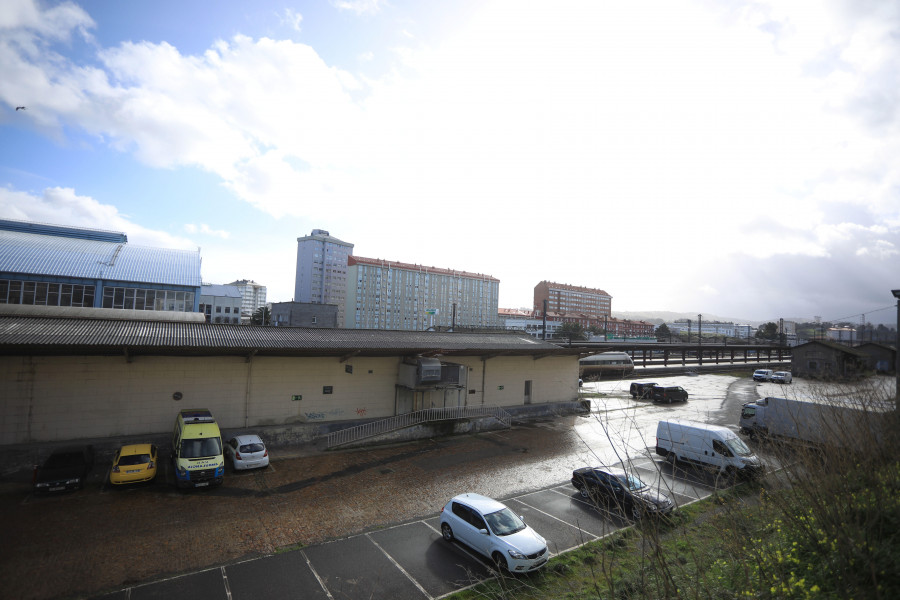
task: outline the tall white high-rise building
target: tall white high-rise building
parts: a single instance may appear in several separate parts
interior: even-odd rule
[[[347,284],[348,257],[352,255],[354,245],[330,236],[329,231],[314,229],[310,235],[298,239],[294,301],[304,303],[331,304],[338,306],[338,327],[344,327],[344,313]]]
[[[242,297],[241,312],[241,319],[242,323],[247,323],[258,308],[266,306],[266,298],[267,290],[266,286],[257,283],[251,280],[236,280],[228,285],[237,287],[240,291]]]

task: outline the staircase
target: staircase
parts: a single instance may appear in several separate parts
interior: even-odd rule
[[[331,448],[428,422],[493,417],[509,428],[511,424],[511,415],[500,407],[494,406],[475,406],[473,407],[454,407],[425,409],[388,418],[333,432],[327,435],[326,447]]]

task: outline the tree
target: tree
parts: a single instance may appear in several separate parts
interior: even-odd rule
[[[672,340],[671,339],[672,334],[666,323],[662,323],[656,330],[656,335],[658,339],[660,338]]]
[[[756,336],[757,339],[773,341],[778,338],[778,325],[773,322],[769,322],[762,325],[757,329]]]
[[[573,340],[586,340],[585,330],[581,324],[574,322],[565,322],[556,330],[556,337],[567,338],[570,343]]]
[[[251,324],[256,325],[265,325],[267,326],[271,324],[271,315],[268,306],[264,306],[259,308],[252,314],[251,319]]]

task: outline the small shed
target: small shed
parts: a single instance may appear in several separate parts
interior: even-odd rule
[[[846,345],[825,341],[813,341],[794,347],[792,357],[792,373],[796,376],[808,378],[838,379],[853,378],[862,374],[868,367],[868,355],[860,350]]]
[[[887,373],[894,372],[896,367],[896,350],[889,346],[883,344],[871,342],[858,345],[856,349],[866,354],[868,358],[867,367],[879,373]]]

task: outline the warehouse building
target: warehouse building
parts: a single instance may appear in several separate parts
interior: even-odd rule
[[[375,420],[435,408],[497,407],[512,415],[564,411],[577,408],[578,351],[555,346],[523,334],[483,334],[217,325],[201,322],[57,317],[39,313],[35,307],[26,315],[17,307],[0,305],[0,385],[5,393],[0,408],[0,446],[28,443],[143,435],[170,435],[174,416],[183,408],[210,408],[223,428],[268,427],[295,441],[309,441],[332,431]]]
[[[0,304],[17,304],[41,306],[171,312],[198,312],[201,286],[199,252],[129,245],[125,233],[0,219]]]

